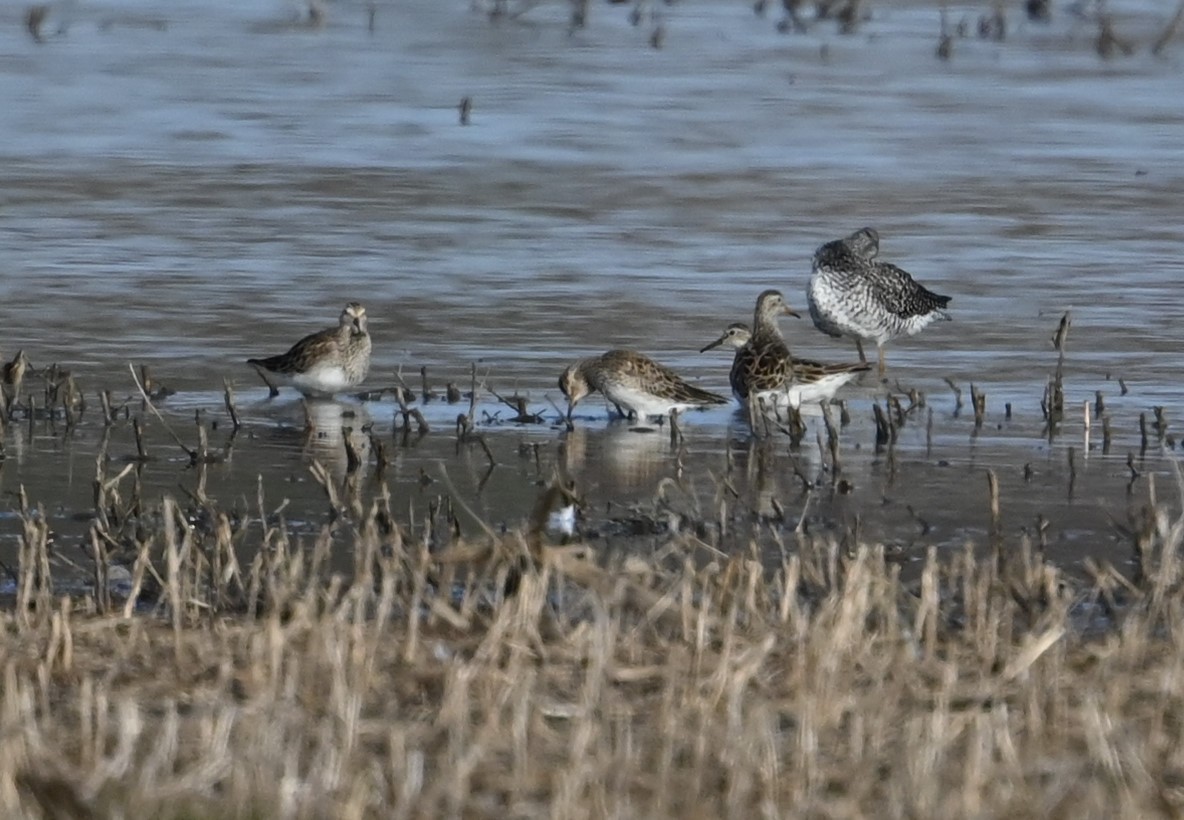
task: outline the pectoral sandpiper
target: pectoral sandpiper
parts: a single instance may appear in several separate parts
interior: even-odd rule
[[[876,260],[879,250],[879,235],[874,229],[864,228],[844,238],[823,244],[814,254],[812,275],[808,287],[809,312],[817,329],[834,337],[849,336],[855,339],[861,361],[866,361],[862,340],[874,341],[878,349],[880,377],[885,371],[884,343],[899,336],[916,334],[932,322],[951,318],[945,310],[951,298],[933,293],[915,281],[910,274],[893,264]]]
[[[815,361],[790,357],[794,373],[793,380],[786,390],[774,394],[778,402],[796,408],[805,403],[822,402],[831,400],[839,388],[853,380],[861,373],[870,370],[868,363],[836,364],[827,364]],[[736,350],[730,380],[734,395],[743,404],[747,403],[748,392],[738,365],[742,360],[741,350],[748,344],[752,334],[748,325],[743,323],[732,323],[719,338],[702,348],[700,352],[723,346]]]
[[[626,350],[612,350],[600,356],[582,360],[566,368],[559,379],[559,386],[568,401],[568,420],[578,402],[593,392],[600,391],[608,401],[643,420],[651,416],[663,416],[688,409],[726,404],[728,398],[691,385],[672,370],[642,354]]]
[[[366,309],[358,302],[349,302],[340,314],[339,325],[304,337],[283,354],[261,359],[248,359],[270,385],[269,375],[284,384],[289,384],[307,396],[328,396],[357,386],[365,377],[369,369],[371,353],[371,339],[367,329]]]

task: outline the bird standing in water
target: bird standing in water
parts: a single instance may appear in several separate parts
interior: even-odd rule
[[[880,376],[885,375],[884,343],[903,335],[914,335],[933,322],[952,318],[945,312],[951,297],[935,294],[916,282],[909,273],[893,264],[876,260],[879,250],[879,235],[873,228],[863,228],[844,238],[823,244],[815,253],[807,295],[811,318],[818,329],[834,337],[854,337],[861,362],[866,360],[861,341],[873,341],[877,344]]]
[[[727,404],[728,398],[691,385],[671,369],[642,354],[626,350],[611,350],[600,356],[582,360],[565,368],[559,379],[559,387],[568,401],[568,421],[577,403],[591,393],[599,391],[609,402],[643,420],[651,416],[665,416],[688,409]]]
[[[871,368],[866,362],[847,364],[828,364],[790,356],[795,378],[785,391],[777,396],[780,403],[797,409],[804,403],[829,401],[841,387]],[[749,325],[742,323],[732,323],[719,338],[702,348],[700,352],[723,346],[736,350],[730,377],[733,393],[742,404],[746,404],[748,394],[739,365],[743,360],[742,351],[749,342],[752,335]]]
[[[362,382],[369,369],[371,354],[371,340],[367,327],[366,309],[358,302],[349,302],[340,314],[338,326],[311,334],[298,341],[285,353],[261,359],[253,358],[246,361],[256,368],[267,383],[272,386],[269,376],[284,384],[289,384],[306,396],[328,397],[356,386]]]

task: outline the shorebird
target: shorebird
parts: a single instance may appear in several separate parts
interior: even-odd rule
[[[568,401],[567,417],[569,421],[578,402],[591,393],[598,391],[619,410],[636,415],[642,421],[651,416],[664,416],[688,409],[727,404],[728,398],[691,385],[672,370],[642,354],[626,350],[611,350],[600,356],[582,360],[565,368],[559,379],[559,387]]]
[[[879,250],[879,235],[873,228],[863,228],[844,238],[823,244],[815,253],[807,294],[811,318],[818,329],[834,337],[849,336],[855,339],[860,360],[866,362],[862,340],[874,341],[878,347],[879,373],[883,377],[885,369],[884,343],[902,335],[914,335],[933,322],[952,318],[945,310],[951,297],[935,294],[916,282],[910,274],[893,264],[876,260]]]
[[[861,373],[870,370],[870,366],[865,362],[849,364],[826,364],[811,360],[791,357],[794,379],[787,389],[776,396],[781,403],[798,409],[803,403],[822,402],[831,400],[839,388],[856,378]],[[742,404],[747,405],[748,391],[738,366],[742,359],[741,351],[748,344],[752,334],[748,324],[734,323],[729,325],[719,338],[702,348],[700,352],[723,346],[736,350],[730,377],[733,393]]]
[[[369,369],[371,353],[371,339],[367,329],[366,309],[358,302],[349,302],[339,316],[339,325],[304,337],[291,347],[286,353],[261,359],[248,359],[247,363],[253,365],[271,387],[270,375],[283,384],[289,384],[307,396],[329,396],[356,386],[364,379]]]
[[[756,300],[753,327],[749,340],[737,352],[731,372],[732,389],[742,397],[749,409],[750,423],[754,423],[758,407],[764,414],[771,410],[776,416],[778,410],[791,404],[790,392],[797,381],[790,351],[778,325],[778,320],[783,314],[800,318],[799,314],[790,308],[779,291],[770,289],[761,293]]]

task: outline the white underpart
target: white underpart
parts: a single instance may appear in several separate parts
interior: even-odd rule
[[[634,413],[641,419],[654,416],[663,416],[668,414],[673,410],[680,411],[700,406],[694,403],[678,403],[655,396],[643,390],[621,385],[606,385],[602,392],[608,400]]]
[[[872,341],[879,346],[901,335],[914,335],[935,321],[949,319],[947,311],[935,309],[925,314],[903,317],[886,309],[866,284],[851,288],[837,285],[828,277],[816,272],[811,277],[807,292],[809,312],[817,328],[833,336],[843,336]]]
[[[788,387],[756,393],[757,400],[762,406],[771,405],[773,409],[800,408],[802,404],[826,401],[833,398],[838,389],[860,375],[859,370],[833,374],[829,374],[809,383],[795,383]]]
[[[571,535],[575,533],[576,515],[576,509],[575,505],[568,505],[558,510],[552,511],[548,517],[548,528],[552,531],[558,531],[564,535]]]
[[[331,395],[353,387],[356,383],[351,383],[343,367],[335,364],[324,364],[315,366],[303,373],[293,374],[289,379],[289,383],[303,394],[310,395]]]

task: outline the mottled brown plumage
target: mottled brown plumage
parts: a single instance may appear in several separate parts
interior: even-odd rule
[[[795,378],[785,394],[786,404],[797,407],[804,403],[830,400],[839,388],[871,368],[867,363],[829,364],[790,356]],[[730,382],[735,396],[743,403],[747,401],[748,387],[743,381],[741,369],[737,366],[742,360],[741,352],[749,342],[752,334],[748,325],[743,323],[732,323],[719,338],[702,348],[700,353],[723,345],[736,350],[730,375]]]
[[[777,323],[779,317],[783,315],[798,317],[797,313],[790,308],[779,291],[766,289],[757,299],[752,333],[748,343],[738,351],[733,365],[732,382],[734,391],[744,399],[776,391],[787,392],[796,379],[791,354]]]
[[[591,393],[598,391],[617,407],[644,419],[649,416],[661,416],[691,408],[727,404],[726,397],[702,389],[688,383],[672,370],[642,354],[626,350],[612,350],[600,356],[583,360],[566,368],[559,380],[559,387],[568,400],[568,418],[578,402]]]
[[[304,337],[283,354],[261,359],[247,359],[248,363],[280,381],[291,385],[306,395],[327,396],[357,386],[365,377],[369,368],[371,352],[371,340],[367,328],[366,310],[359,302],[349,302],[339,316],[339,325]]]

